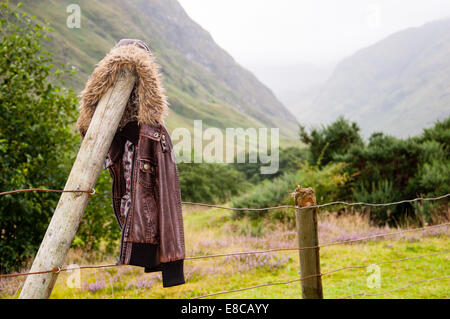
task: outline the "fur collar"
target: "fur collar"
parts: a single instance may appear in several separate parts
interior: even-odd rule
[[[127,123],[133,120],[138,120],[139,124],[145,123],[151,125],[163,124],[164,119],[167,115],[168,111],[168,105],[166,96],[160,80],[159,67],[155,62],[152,54],[134,44],[127,44],[129,45],[115,47],[100,61],[88,80],[84,89],[81,94],[80,113],[77,123],[77,127],[83,136],[86,132],[98,103],[101,98],[113,84],[120,70],[128,70],[134,72],[137,78],[136,83],[125,111],[119,127],[123,127]]]

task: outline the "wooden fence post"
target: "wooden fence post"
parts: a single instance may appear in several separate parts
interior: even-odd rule
[[[90,190],[94,187],[124,111],[135,82],[135,76],[131,73],[123,72],[114,84],[100,100],[85,136],[65,186],[64,190]],[[89,199],[89,193],[62,193],[59,201],[34,261],[30,272],[39,272],[61,267],[75,235]],[[20,299],[33,298],[49,298],[57,278],[58,272],[27,276],[20,295]]]
[[[314,276],[312,275],[320,274],[320,259],[319,248],[309,249],[299,250],[300,272],[301,278],[312,276],[308,278],[301,281],[302,287],[302,297],[305,299],[323,299],[322,283],[321,276]],[[298,237],[298,244],[299,248],[308,247],[314,247],[318,246],[318,208],[309,208],[305,209],[296,209],[296,222]],[[299,185],[292,195],[294,196],[296,206],[305,207],[316,205],[316,199],[314,191],[312,188],[303,188]]]

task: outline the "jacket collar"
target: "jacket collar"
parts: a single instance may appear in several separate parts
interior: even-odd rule
[[[81,94],[80,113],[77,123],[77,127],[83,136],[86,132],[98,103],[101,98],[114,83],[119,72],[123,70],[127,70],[135,73],[137,78],[134,90],[129,102],[124,113],[124,117],[131,116],[134,114],[139,123],[153,125],[163,124],[168,112],[168,106],[166,94],[160,80],[159,67],[155,62],[155,60],[147,45],[139,40],[123,39],[100,61],[88,80],[84,89]],[[128,119],[124,118],[122,123],[126,123]]]

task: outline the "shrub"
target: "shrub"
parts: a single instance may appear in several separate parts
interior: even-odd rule
[[[355,176],[353,196],[355,200],[365,199],[369,201],[385,202],[391,200],[411,199],[421,196],[436,196],[450,193],[450,163],[449,142],[444,138],[449,135],[450,129],[449,119],[442,122],[437,122],[434,127],[425,130],[421,136],[410,138],[404,140],[378,133],[374,133],[370,138],[367,145],[351,147],[346,154],[337,156],[335,160],[348,163],[347,172]],[[414,217],[419,221],[431,221],[433,213],[430,209],[435,206],[427,204],[421,205],[403,204],[396,207],[375,209],[371,211],[379,211],[378,216],[372,218],[378,224],[394,224],[404,222],[409,217]],[[391,215],[387,214],[388,210]]]
[[[231,204],[232,207],[241,208],[245,207],[254,208],[260,208],[283,205],[284,204],[293,204],[290,194],[295,188],[298,181],[297,177],[295,173],[286,173],[286,174],[271,181],[266,180],[259,184],[250,191],[243,195],[232,199]],[[244,216],[248,216],[252,218],[256,218],[267,215],[267,211],[236,211],[234,216],[239,218]]]
[[[0,2],[0,96],[0,159],[0,190],[22,189],[34,187],[41,187],[59,189],[63,189],[73,156],[72,150],[76,148],[77,142],[70,130],[70,125],[75,121],[76,107],[76,96],[72,90],[68,90],[49,82],[48,77],[58,79],[61,72],[54,69],[49,53],[43,50],[40,42],[48,39],[45,34],[50,31],[48,27],[37,24],[26,14],[20,15],[12,10],[6,2]],[[0,197],[0,248],[1,272],[8,272],[20,268],[25,260],[34,254],[43,237],[53,211],[56,206],[59,195],[54,193],[45,193],[29,192]]]
[[[360,129],[355,122],[351,123],[346,120],[342,117],[339,117],[336,121],[327,126],[323,126],[319,128],[314,128],[309,135],[304,126],[300,126],[300,140],[304,143],[310,146],[311,159],[313,164],[321,165],[325,165],[333,161],[335,156],[344,154],[353,146],[362,146],[363,142],[359,133]]]
[[[284,174],[289,172],[293,172],[297,171],[300,167],[301,163],[307,159],[308,153],[308,148],[288,147],[289,148],[280,149],[279,155],[278,170],[275,174],[261,174],[260,171],[261,166],[267,166],[267,164],[263,164],[258,161],[257,163],[249,163],[249,153],[246,154],[246,159],[245,163],[238,163],[233,165],[237,170],[243,173],[247,181],[253,184],[256,184],[264,180],[271,180]]]
[[[112,206],[112,199],[106,196],[92,195],[90,199],[87,207],[74,240],[72,246],[77,247],[81,247],[85,250],[98,250],[103,242],[105,245],[105,253],[111,253],[119,246],[117,242],[120,237],[121,232],[118,224],[116,220]],[[97,181],[95,188],[97,194],[111,194],[112,185],[112,181],[108,171],[106,170],[102,170]]]
[[[315,191],[318,203],[330,201],[337,199],[344,191],[350,178],[344,171],[345,164],[341,163],[335,163],[329,164],[321,168],[304,163],[298,171],[293,173],[286,173],[282,176],[278,177],[271,181],[267,180],[256,186],[249,192],[239,197],[234,198],[231,202],[232,207],[241,207],[259,208],[283,205],[293,205],[294,203],[291,194],[295,189],[298,184],[304,187],[312,187]],[[253,218],[258,218],[262,216],[269,216],[281,219],[285,217],[276,210],[272,212],[262,211],[239,211],[234,214],[239,218],[245,216]],[[294,215],[289,213],[288,218]]]
[[[372,182],[370,186],[362,184],[357,185],[354,190],[353,195],[354,200],[358,202],[375,203],[385,203],[398,201],[402,199],[401,194],[393,183],[387,180],[383,180],[378,182]],[[377,225],[382,226],[386,224],[397,226],[401,221],[402,223],[405,217],[404,212],[406,211],[399,205],[391,205],[393,206],[373,207],[363,207],[363,211],[370,211],[369,217],[372,222]]]
[[[210,203],[222,203],[227,201],[233,196],[237,195],[249,186],[245,179],[243,174],[235,169],[232,165],[215,163],[178,163],[181,193],[183,201],[188,201]]]
[[[358,174],[357,181],[358,186],[376,184],[388,180],[398,189],[402,191],[402,195],[408,197],[412,195],[407,188],[411,178],[417,173],[420,157],[421,159],[421,145],[414,139],[402,140],[391,136],[387,136],[381,133],[375,133],[370,138],[367,146],[352,146],[344,156],[339,156],[335,159],[349,164],[348,169],[350,174]]]

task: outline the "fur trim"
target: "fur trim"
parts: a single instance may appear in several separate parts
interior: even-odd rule
[[[115,47],[100,61],[88,80],[84,89],[81,94],[80,113],[77,123],[77,127],[83,136],[86,132],[98,103],[101,98],[114,83],[119,72],[125,70],[133,72],[137,76],[136,83],[125,111],[121,122],[121,126],[132,120],[137,118],[139,124],[146,123],[144,124],[155,125],[162,124],[168,112],[168,105],[166,96],[160,80],[159,67],[154,61],[153,55],[149,52],[135,45],[131,44],[125,46]]]

